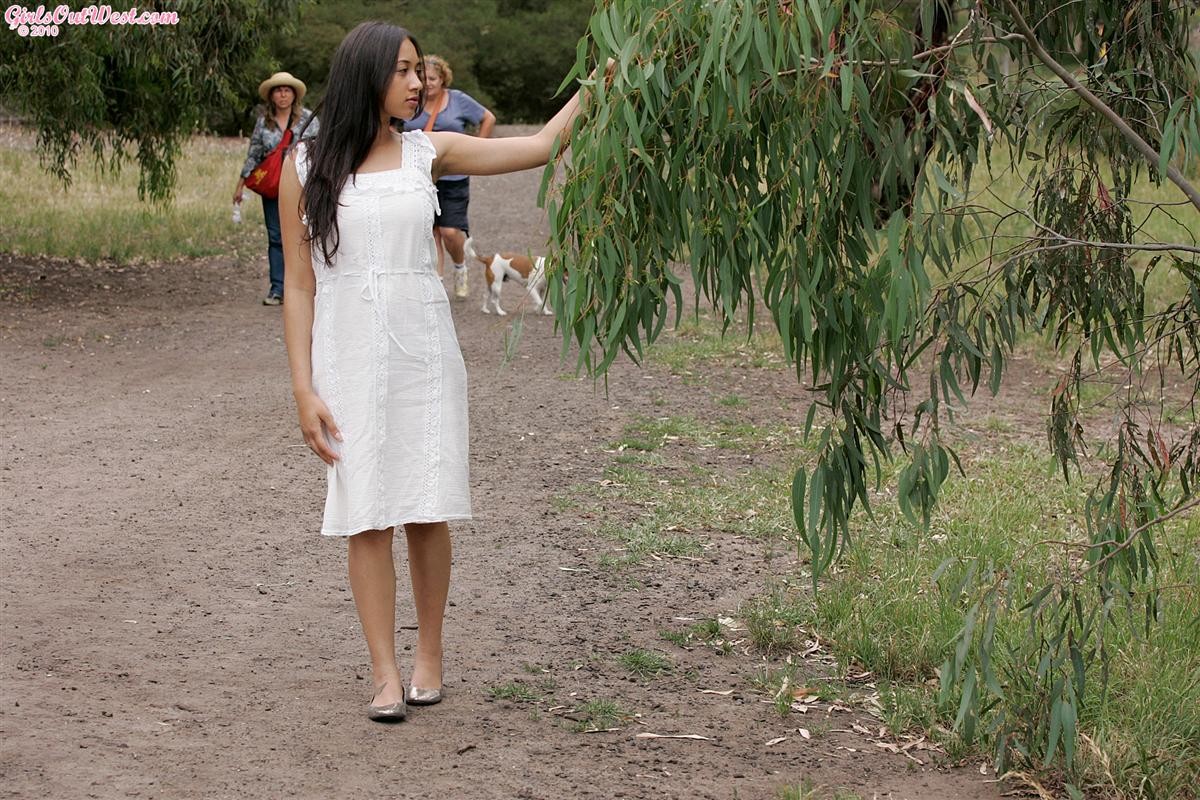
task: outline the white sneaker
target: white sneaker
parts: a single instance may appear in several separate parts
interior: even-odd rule
[[[455,265],[453,269],[454,275],[454,293],[457,298],[464,298],[468,297],[468,270],[466,266],[461,266]]]

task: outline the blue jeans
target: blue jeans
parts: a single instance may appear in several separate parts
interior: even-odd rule
[[[262,197],[264,218],[268,239],[268,252],[270,285],[269,294],[283,297],[284,259],[282,246],[278,199],[270,199]]]

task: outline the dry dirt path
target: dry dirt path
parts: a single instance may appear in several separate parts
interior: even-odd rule
[[[702,559],[663,561],[629,579],[596,568],[598,554],[613,546],[596,532],[600,521],[551,500],[598,479],[612,458],[601,451],[637,416],[715,413],[717,392],[685,384],[665,371],[617,364],[604,392],[559,361],[560,343],[550,319],[528,314],[517,359],[501,370],[504,324],[479,312],[478,278],[470,301],[453,305],[470,379],[473,522],[454,526],[455,560],[447,629],[447,701],[391,728],[366,721],[366,658],[345,576],[343,542],[317,536],[323,493],[322,465],[299,442],[289,390],[278,309],[258,306],[265,264],[244,271],[223,260],[130,268],[21,262],[0,258],[0,407],[4,420],[0,445],[0,796],[19,798],[215,797],[674,798],[774,798],[780,786],[806,778],[873,798],[996,798],[999,792],[971,767],[944,773],[880,750],[850,729],[854,714],[836,713],[810,741],[796,735],[796,715],[783,719],[747,683],[757,658],[685,651],[661,640],[659,630],[681,627],[673,618],[724,615],[763,590],[770,576],[762,543],[715,533]],[[487,249],[539,247],[546,227],[534,203],[539,172],[476,181],[472,209],[476,235]],[[610,732],[576,733],[565,713],[592,699],[610,699],[641,716]],[[632,681],[614,657],[634,646],[670,653],[678,667],[669,677],[649,682]],[[489,690],[516,680],[551,682],[539,703],[493,701]],[[789,373],[778,372],[755,390],[764,410],[799,397]],[[398,641],[406,653],[416,636],[406,581],[402,581]],[[710,740],[639,740],[638,732],[702,734]],[[700,694],[706,687],[735,690],[731,696]],[[512,309],[520,295],[510,286],[503,302]]]

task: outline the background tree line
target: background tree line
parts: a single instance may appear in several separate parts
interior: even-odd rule
[[[347,32],[362,20],[380,19],[403,25],[413,32],[425,51],[447,57],[455,72],[455,84],[492,108],[503,123],[548,119],[562,102],[553,95],[573,62],[593,7],[591,0],[467,0],[421,3],[402,0],[160,0],[139,6],[144,11],[176,11],[180,24],[162,27],[63,25],[55,37],[21,37],[16,31],[0,30],[0,109],[17,114],[38,131],[39,152],[47,169],[67,184],[82,150],[91,150],[101,164],[114,171],[129,160],[138,163],[139,195],[163,202],[172,194],[181,145],[194,131],[246,136],[261,107],[258,84],[276,70],[288,70],[308,84],[307,106],[314,109],[321,100],[333,51]]]
[[[459,0],[455,2],[412,2],[408,0],[320,0],[300,6],[295,22],[275,29],[265,39],[262,55],[249,67],[235,106],[213,107],[205,122],[212,131],[233,136],[252,127],[256,109],[261,103],[256,91],[258,81],[277,68],[287,70],[306,82],[310,93],[305,103],[314,108],[323,94],[332,54],[345,34],[362,20],[379,19],[400,24],[412,31],[425,53],[436,53],[448,61],[455,73],[454,88],[462,89],[493,110],[502,122],[533,122],[550,118],[563,102],[554,96],[561,80],[574,63],[576,43],[586,30],[593,0]]]

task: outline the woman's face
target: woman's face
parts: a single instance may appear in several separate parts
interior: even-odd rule
[[[402,119],[411,119],[416,114],[423,82],[418,67],[420,62],[416,49],[410,40],[405,40],[399,50],[392,78],[383,100],[383,111],[387,116]]]
[[[294,89],[289,86],[277,86],[272,89],[271,94],[271,99],[273,103],[278,110],[290,109],[294,101],[295,95]]]
[[[443,78],[442,74],[439,68],[435,66],[427,66],[425,72],[425,86],[428,99],[435,99],[439,97],[444,87]]]

